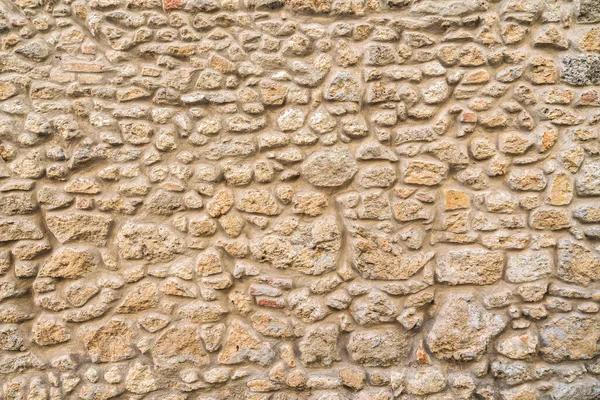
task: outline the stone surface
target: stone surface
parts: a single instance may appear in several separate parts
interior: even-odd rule
[[[431,400],[504,399],[583,400],[600,398],[598,340],[600,261],[600,93],[600,8],[598,0],[417,0],[13,0],[0,4],[0,400],[100,399],[233,400]]]

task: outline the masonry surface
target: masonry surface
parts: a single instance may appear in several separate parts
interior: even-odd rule
[[[62,399],[239,400],[600,400],[600,1],[594,0],[0,0],[0,400],[55,400]]]

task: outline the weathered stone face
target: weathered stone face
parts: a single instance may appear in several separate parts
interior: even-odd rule
[[[444,360],[469,361],[477,359],[483,355],[488,344],[493,337],[502,331],[506,323],[499,315],[495,315],[485,310],[478,302],[475,296],[469,293],[449,297],[442,305],[433,326],[427,336],[427,343],[434,356]]]
[[[12,0],[0,3],[0,400],[82,399],[411,400],[598,400],[600,298],[600,0]]]

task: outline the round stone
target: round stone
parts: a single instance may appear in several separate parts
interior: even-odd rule
[[[358,168],[354,158],[348,151],[339,149],[332,149],[328,151],[321,151],[315,152],[309,156],[303,165],[301,171],[303,177],[311,184],[318,187],[339,187],[349,182],[357,172]]]

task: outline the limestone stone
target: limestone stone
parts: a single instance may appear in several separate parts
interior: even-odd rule
[[[224,345],[218,356],[219,362],[225,364],[238,364],[247,361],[252,363],[256,363],[260,365],[266,365],[271,361],[275,354],[270,344],[261,340],[251,328],[238,320],[234,320],[230,326]]]
[[[52,233],[61,243],[72,242],[87,242],[102,246],[106,243],[108,234],[113,220],[109,216],[84,213],[58,213],[56,214],[50,214],[46,217],[46,221],[48,228]]]
[[[52,254],[45,262],[37,275],[43,277],[63,278],[70,279],[75,279],[83,277],[94,270],[99,266],[99,258],[95,251],[89,248],[81,247],[62,247]]]
[[[134,350],[132,346],[133,332],[129,325],[122,320],[112,319],[103,324],[95,327],[87,327],[79,334],[87,351],[94,362],[115,362],[133,358],[135,354]]]
[[[474,360],[482,356],[488,344],[492,338],[502,331],[506,322],[499,316],[488,312],[481,306],[473,295],[469,293],[464,293],[451,296],[448,300],[441,305],[440,312],[427,336],[427,344],[432,353],[437,357],[444,360],[469,361]]]
[[[546,323],[540,328],[540,353],[545,360],[552,362],[556,362],[564,360],[575,360],[590,359],[594,357],[598,354],[597,342],[600,337],[600,325],[598,319],[594,317],[586,317],[579,315],[574,315],[570,316],[556,316]]]
[[[434,186],[441,183],[444,179],[448,169],[444,164],[426,161],[415,160],[408,163],[404,171],[404,183],[430,186]]]
[[[406,335],[396,328],[389,330],[385,330],[381,329],[373,330],[356,331],[351,333],[347,347],[349,353],[352,360],[365,366],[384,367],[398,364],[407,356],[410,349],[410,344],[407,339]]]
[[[341,149],[334,149],[324,152],[316,152],[311,154],[302,165],[301,174],[308,182],[317,187],[338,187],[350,182],[358,170],[356,163],[351,155],[347,150]]]
[[[152,359],[158,370],[177,371],[183,367],[190,366],[201,367],[209,364],[208,354],[205,349],[202,343],[199,329],[193,325],[184,323],[169,327],[160,334],[151,350]]]
[[[546,251],[529,251],[521,253],[509,255],[507,262],[506,277],[509,281],[517,283],[533,281],[550,276],[553,271],[553,264],[554,264],[552,255]]]
[[[450,251],[446,254],[439,256],[437,260],[436,273],[436,277],[438,281],[452,285],[468,284],[481,285],[485,285],[494,283],[500,279],[503,273],[504,265],[504,257],[501,252],[493,251],[489,251],[482,249],[470,249],[466,250],[460,250]]]
[[[310,366],[319,365],[324,366],[328,366],[335,362],[340,360],[338,344],[339,329],[337,325],[332,324],[315,327],[305,335],[303,339],[299,342],[300,358],[303,364]]]
[[[183,252],[183,244],[181,240],[167,228],[153,224],[143,223],[126,222],[117,233],[117,245],[120,255],[125,259],[166,260],[172,259],[177,254]]]

